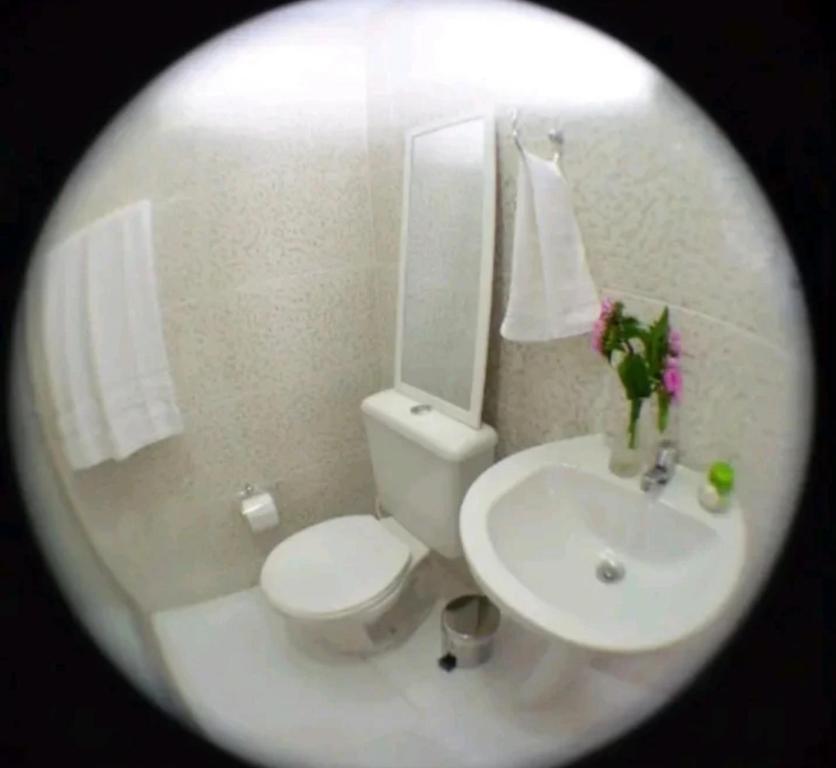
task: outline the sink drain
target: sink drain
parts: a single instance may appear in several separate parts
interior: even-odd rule
[[[615,583],[623,579],[625,572],[624,566],[613,558],[609,557],[603,557],[599,563],[596,569],[597,578],[604,583]]]

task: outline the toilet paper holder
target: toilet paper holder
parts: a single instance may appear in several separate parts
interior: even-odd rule
[[[262,489],[251,483],[247,483],[241,491],[237,493],[240,512],[253,532],[258,533],[278,526],[280,522],[278,508],[273,494]]]

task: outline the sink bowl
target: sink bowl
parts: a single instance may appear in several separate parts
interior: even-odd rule
[[[609,452],[604,435],[591,435],[538,446],[510,456],[484,472],[470,488],[461,508],[460,529],[465,555],[477,582],[500,609],[531,629],[592,651],[635,652],[665,648],[701,630],[719,614],[736,587],[744,563],[745,533],[740,507],[735,503],[723,513],[708,513],[696,500],[704,476],[679,465],[669,484],[651,492],[640,491],[638,478],[622,479],[608,472]]]

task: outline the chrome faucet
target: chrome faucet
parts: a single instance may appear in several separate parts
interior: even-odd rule
[[[659,443],[654,465],[642,475],[640,483],[641,489],[646,492],[667,484],[675,472],[678,453],[675,443],[669,440],[664,440]]]

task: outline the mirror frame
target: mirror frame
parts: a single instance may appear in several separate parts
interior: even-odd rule
[[[495,247],[496,165],[495,133],[493,116],[484,112],[451,119],[447,118],[405,130],[404,163],[404,174],[400,241],[394,381],[396,390],[449,416],[475,429],[481,426],[489,335]],[[483,161],[482,234],[478,304],[476,316],[476,333],[473,354],[473,372],[469,408],[465,409],[405,382],[401,377],[404,333],[406,265],[412,170],[412,150],[414,140],[422,135],[480,119],[483,125]]]

